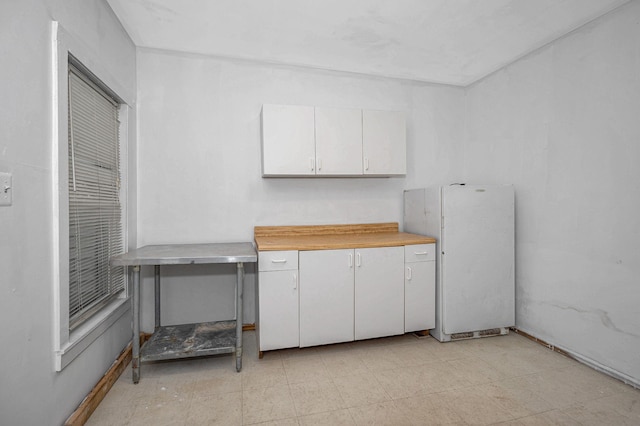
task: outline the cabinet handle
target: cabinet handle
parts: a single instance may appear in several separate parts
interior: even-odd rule
[[[356,262],[358,267],[362,266],[361,265],[361,255],[360,253],[356,253]]]
[[[429,253],[426,251],[422,252],[414,252],[414,255],[426,255]]]
[[[309,160],[310,170],[313,171],[314,171],[315,166],[315,162],[314,158],[310,157]]]
[[[411,267],[407,267],[407,277],[406,275],[407,280],[411,280],[412,278],[412,271]]]
[[[349,267],[352,268],[353,266],[353,254],[350,253],[349,256]]]
[[[293,289],[297,289],[297,285],[298,283],[297,278],[297,274],[294,273],[293,276],[293,285],[294,283]]]
[[[285,263],[288,261],[285,259],[272,259],[271,262],[274,263]]]
[[[319,172],[322,168],[322,161],[321,159],[317,159],[317,169]]]
[[[365,170],[368,170],[369,168],[369,161],[367,157],[365,157],[364,160],[365,166]]]

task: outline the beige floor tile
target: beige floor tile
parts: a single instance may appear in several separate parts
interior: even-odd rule
[[[302,426],[350,426],[356,424],[351,415],[348,409],[334,411],[321,413],[299,417],[299,424]]]
[[[221,375],[214,377],[208,377],[203,374],[203,378],[199,378],[183,384],[177,388],[180,389],[178,390],[190,393],[193,397],[201,397],[234,392],[242,392],[242,376],[234,372]]]
[[[460,389],[443,392],[439,396],[443,404],[463,419],[464,423],[478,425],[487,425],[515,419],[513,414],[507,409],[497,404],[490,396],[474,391],[474,387],[470,388]]]
[[[394,346],[390,348],[391,352],[395,355],[399,364],[410,368],[432,363],[439,361],[439,358],[435,357],[432,352],[426,344],[415,344],[406,344]]]
[[[600,404],[610,408],[623,415],[630,418],[640,425],[640,389],[635,389],[628,387],[627,391],[611,396],[602,398],[598,400]]]
[[[107,406],[100,404],[85,424],[89,426],[124,426],[128,425],[137,407],[133,405],[111,406]]]
[[[136,389],[139,393],[136,403],[139,406],[159,406],[172,401],[187,402],[191,399],[192,395],[191,391],[184,387],[193,382],[187,381],[181,376],[174,375],[163,378],[153,378],[141,379],[139,383],[135,385]]]
[[[518,382],[523,388],[531,391],[549,404],[553,409],[564,408],[576,403],[581,402],[586,399],[586,394],[588,391],[575,387],[571,382],[563,382],[558,380],[558,372],[554,371],[538,373],[522,377]]]
[[[549,403],[539,395],[531,390],[521,385],[522,379],[511,379],[509,380],[501,381],[475,387],[475,391],[485,394],[492,398],[494,402],[511,412],[514,417],[524,417],[548,411],[553,409],[553,405]]]
[[[242,392],[231,392],[229,393],[215,394],[199,397],[195,397],[192,401],[187,413],[185,413],[186,425],[228,425],[230,426],[242,424]]]
[[[289,385],[265,388],[249,389],[243,391],[243,400],[242,404],[243,410],[243,420],[244,424],[250,424],[296,417],[296,413],[294,403],[290,392]]]
[[[284,368],[277,370],[267,370],[246,372],[242,377],[242,386],[244,390],[248,389],[284,385],[288,384]]]
[[[447,404],[447,399],[442,397],[440,393],[431,394],[396,400],[395,403],[398,408],[403,411],[413,425],[460,425],[465,423],[461,417],[454,411],[449,408]]]
[[[557,410],[552,410],[547,412],[518,419],[511,422],[509,424],[524,426],[550,426],[554,425],[561,426],[580,426],[580,423],[576,421],[569,416]]]
[[[368,369],[372,372],[379,372],[379,371],[396,369],[404,366],[390,345],[385,344],[371,347],[360,351],[360,356]]]
[[[567,415],[582,425],[589,426],[612,425],[618,425],[622,426],[627,425],[639,425],[637,419],[633,419],[622,414],[596,400],[585,403],[577,404],[561,410],[562,413]]]
[[[295,426],[299,425],[298,418],[293,418],[281,419],[259,423],[259,426]]]
[[[352,350],[347,350],[345,351],[335,351],[322,353],[321,357],[328,373],[330,377],[335,378],[366,373],[369,373],[369,370],[361,357],[362,351]]]
[[[114,384],[100,404],[100,407],[120,407],[133,405],[134,406],[137,404],[139,399],[147,393],[149,389],[153,388],[155,392],[155,380],[152,388],[146,380],[142,385],[138,384],[133,384],[129,379],[125,379],[121,376]]]
[[[504,374],[485,361],[479,358],[474,357],[470,358],[461,358],[449,361],[446,361],[447,364],[458,377],[462,378],[472,384],[483,384],[501,380],[507,378]]]
[[[343,400],[337,388],[333,382],[329,380],[323,381],[312,381],[290,385],[291,395],[293,399],[297,415],[300,416],[341,409],[346,408]]]
[[[559,353],[553,351],[539,344],[534,344],[526,348],[518,347],[513,350],[504,352],[510,352],[522,359],[532,364],[537,364],[542,366],[546,369],[560,369],[569,367],[575,365],[576,362],[570,358]]]
[[[385,402],[364,406],[349,408],[349,412],[357,425],[376,426],[394,426],[407,425],[411,424],[410,419],[406,416],[404,411],[396,405],[394,401]]]
[[[391,399],[401,399],[431,392],[430,383],[422,378],[418,371],[402,368],[397,369],[380,371],[374,374],[375,379],[379,382],[382,388]]]
[[[610,396],[619,393],[628,391],[630,387],[622,382],[595,370],[585,365],[573,362],[570,367],[561,370],[558,376],[558,380],[562,380],[573,383],[575,386],[583,388],[590,391],[589,396],[595,398],[600,398]]]
[[[376,403],[391,400],[390,396],[386,393],[382,386],[374,376],[368,372],[363,374],[350,375],[332,379],[347,407],[353,407],[363,405],[370,405]]]
[[[246,389],[284,385],[288,384],[287,378],[283,364],[281,360],[277,359],[278,360],[267,361],[257,364],[247,370],[243,370],[241,375],[242,379],[242,385],[243,389]]]
[[[413,374],[422,382],[427,384],[427,391],[430,393],[462,388],[468,387],[472,384],[452,366],[447,362],[440,362],[438,363],[431,364],[412,370]]]
[[[477,356],[486,362],[496,371],[500,373],[506,378],[519,377],[549,370],[544,364],[528,357],[523,357],[520,348],[512,351],[505,351],[501,350],[497,352],[488,352]]]
[[[405,398],[424,394],[440,392],[453,389],[468,387],[471,383],[460,377],[453,368],[445,362],[437,362],[423,366],[412,368],[400,368],[393,370],[387,370],[375,373],[374,375],[388,395],[393,399]]]
[[[301,383],[313,381],[320,381],[325,380],[330,376],[321,357],[317,354],[312,356],[292,357],[283,359],[283,364],[287,378],[289,384]]]
[[[283,362],[281,356],[266,356],[272,354],[268,353],[261,359],[256,358],[255,362],[247,363],[243,363],[242,372],[249,372],[254,370],[275,369],[279,368],[283,368]]]
[[[514,335],[440,343],[431,337],[417,339],[410,335],[318,347],[267,352],[262,359],[258,359],[254,332],[246,332],[243,371],[236,373],[233,357],[228,355],[178,361],[143,364],[140,384],[132,384],[129,365],[87,423],[91,425],[262,424],[266,425],[355,424],[427,425],[431,424],[502,423],[509,425],[640,424],[640,391],[541,346],[519,335]]]
[[[565,408],[572,405],[624,392],[628,388],[624,384],[582,365],[577,365],[564,369],[547,371],[540,373],[529,375],[524,378],[527,387],[549,403],[555,408]]]
[[[151,404],[141,404],[137,406],[130,420],[130,425],[152,425],[157,426],[182,425],[186,425],[186,415],[189,409],[190,401],[176,399],[172,400],[164,401]]]

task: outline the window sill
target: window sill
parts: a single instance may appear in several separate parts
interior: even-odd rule
[[[69,363],[79,355],[92,343],[119,319],[123,315],[130,310],[130,298],[121,298],[115,300],[101,310],[71,333],[69,337],[69,341],[56,352],[55,363],[56,371],[60,371],[66,367]]]

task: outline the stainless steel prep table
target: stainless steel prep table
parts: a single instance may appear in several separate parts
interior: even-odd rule
[[[155,245],[147,246],[111,258],[111,266],[133,267],[133,313],[132,374],[134,384],[140,381],[140,361],[183,358],[236,352],[236,370],[240,372],[242,365],[242,310],[244,271],[244,263],[257,263],[257,255],[253,244],[248,242],[235,243]],[[160,326],[160,265],[215,264],[217,263],[237,263],[236,304],[235,320],[170,326]],[[140,268],[144,265],[153,265],[155,270],[155,330],[150,340],[140,348]]]

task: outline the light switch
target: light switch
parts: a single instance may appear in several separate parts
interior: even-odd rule
[[[13,190],[12,185],[12,174],[4,172],[0,172],[0,206],[10,206],[12,203],[12,194]]]

